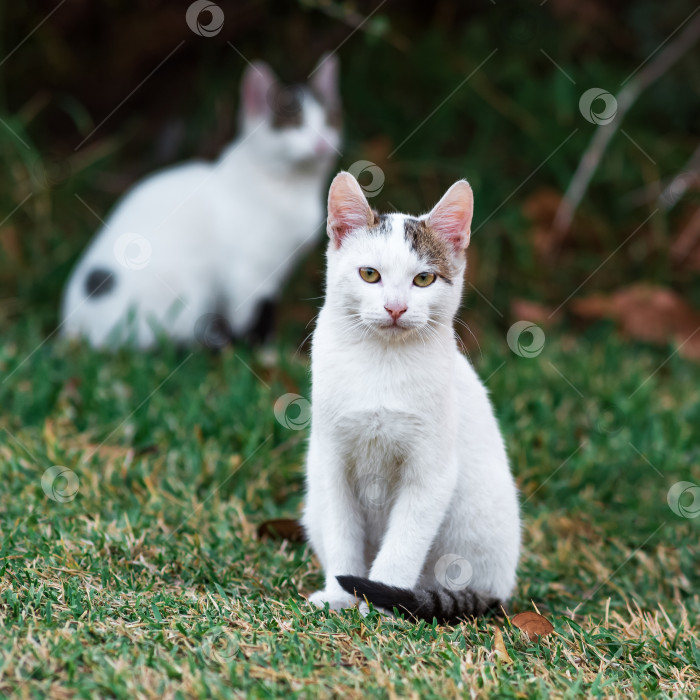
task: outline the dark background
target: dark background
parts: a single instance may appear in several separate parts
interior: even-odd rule
[[[544,321],[658,206],[660,190],[684,172],[700,136],[700,52],[697,45],[640,96],[610,144],[568,233],[552,232],[552,216],[596,128],[579,113],[578,98],[590,86],[617,93],[626,77],[680,34],[696,4],[686,1],[547,0],[543,2],[317,2],[220,2],[226,17],[222,31],[214,37],[198,37],[185,24],[186,2],[63,2],[4,3],[0,79],[0,220],[0,280],[0,324],[31,316],[47,333],[56,326],[59,293],[75,259],[118,197],[136,180],[157,168],[191,157],[213,158],[236,133],[239,80],[246,60],[267,59],[284,81],[303,81],[322,53],[339,47],[346,139],[339,168],[365,158],[381,166],[387,181],[374,206],[417,212],[427,210],[456,178],[467,177],[475,189],[476,205],[469,280],[489,303],[467,286],[469,313],[475,328],[492,322],[503,327],[523,314],[518,300],[542,302],[545,307],[526,307],[531,320]],[[671,208],[662,208],[587,281],[576,296],[615,291],[638,282],[650,283],[653,303],[660,287],[678,293],[670,299],[687,318],[700,303],[698,245],[678,259],[671,247],[698,212],[697,172],[690,188]],[[296,301],[318,295],[322,279],[320,252],[291,281],[283,327],[297,337],[314,309]],[[572,323],[580,323],[569,302],[562,309]],[[457,86],[496,49],[496,53],[461,87]],[[391,155],[424,119],[425,123]]]

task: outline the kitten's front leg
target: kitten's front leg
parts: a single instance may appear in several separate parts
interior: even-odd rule
[[[439,474],[425,473],[423,464],[407,464],[406,477],[399,490],[389,518],[388,526],[379,551],[372,565],[369,575],[371,580],[404,588],[411,588],[415,586],[423,569],[429,551],[448,509],[456,483],[457,473],[456,459],[444,464]]]
[[[344,464],[333,457],[331,449],[324,451],[312,435],[308,458],[307,501],[304,516],[304,523],[312,545],[322,564],[326,580],[325,587],[309,596],[309,600],[320,608],[327,602],[332,610],[355,606],[355,598],[347,593],[337,582],[336,576],[344,574],[366,576],[367,572],[364,557],[364,525],[349,484],[345,476]]]

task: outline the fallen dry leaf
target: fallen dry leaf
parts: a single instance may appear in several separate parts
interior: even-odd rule
[[[542,637],[551,634],[554,630],[553,626],[544,616],[532,611],[527,611],[516,615],[511,619],[511,623],[518,628],[532,640],[536,637]]]
[[[558,310],[555,314],[552,307],[536,302],[524,299],[514,299],[511,303],[510,310],[512,318],[516,320],[527,320],[540,325],[548,325],[556,322],[561,319],[561,314]]]
[[[257,533],[259,538],[269,537],[272,539],[285,539],[294,542],[303,542],[305,539],[305,533],[299,521],[291,519],[274,519],[263,522],[258,528]]]
[[[495,627],[494,634],[494,644],[493,644],[496,655],[505,663],[512,663],[512,659],[508,653],[504,643],[503,637],[500,628]]]
[[[692,269],[698,269],[698,261],[700,258],[700,207],[698,207],[690,217],[673,242],[670,249],[671,257],[676,264],[684,265]]]
[[[611,295],[596,295],[586,298],[574,300],[571,305],[572,312],[582,318],[594,320],[608,318],[616,321],[622,333],[628,337],[653,343],[664,344],[675,341],[679,346],[681,355],[693,359],[700,359],[700,333],[695,333],[700,327],[700,313],[679,295],[673,291],[663,287],[646,284],[638,284],[619,290]]]

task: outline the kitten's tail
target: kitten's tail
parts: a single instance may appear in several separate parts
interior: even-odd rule
[[[483,596],[468,588],[453,590],[441,586],[434,589],[417,588],[412,590],[391,586],[360,577],[343,575],[336,578],[344,590],[361,598],[365,598],[375,606],[390,610],[394,608],[407,613],[418,620],[425,620],[432,623],[433,617],[447,624],[454,624],[468,617],[479,617],[500,610],[504,602],[494,597]]]

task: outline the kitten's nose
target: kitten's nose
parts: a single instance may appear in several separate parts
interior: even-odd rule
[[[394,321],[397,321],[400,316],[407,311],[407,307],[403,304],[398,302],[394,302],[388,304],[384,307],[390,315]]]

